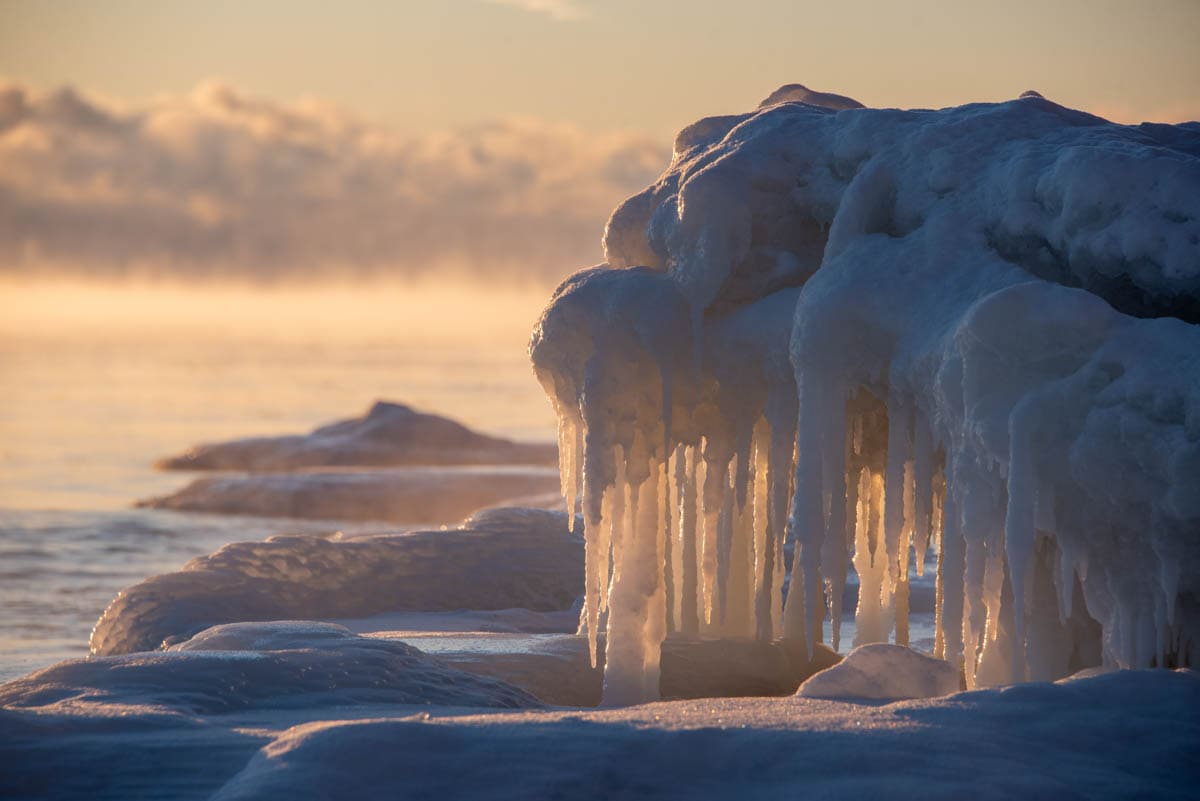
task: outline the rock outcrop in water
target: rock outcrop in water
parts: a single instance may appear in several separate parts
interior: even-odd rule
[[[336,422],[317,428],[309,434],[247,438],[221,443],[199,445],[182,454],[163,459],[158,464],[159,468],[177,470],[229,470],[259,472],[283,471],[314,467],[366,467],[424,465],[552,465],[557,457],[552,444],[521,443],[476,432],[457,422],[441,416],[418,411],[404,404],[379,401],[364,416]]]

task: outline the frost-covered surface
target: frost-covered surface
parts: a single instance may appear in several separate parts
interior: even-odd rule
[[[837,648],[842,590],[851,566],[860,577],[855,644],[907,640],[908,576],[931,547],[938,555],[938,655],[962,666],[968,687],[1060,677],[1082,667],[1196,664],[1200,657],[1200,297],[1200,124],[1121,126],[1029,94],[1011,102],[918,112],[790,103],[787,89],[754,113],[702,120],[679,133],[672,163],[657,183],[615,209],[605,233],[607,265],[579,272],[560,286],[534,333],[530,356],[560,418],[560,467],[568,506],[580,501],[587,532],[586,618],[592,636],[607,630],[606,700],[618,703],[657,698],[659,645],[668,631],[791,639],[813,647],[828,616]],[[797,542],[786,611],[782,609],[784,530]]]
[[[524,506],[562,506],[556,492],[559,481],[552,468],[507,466],[473,467],[416,467],[379,470],[308,470],[277,474],[226,475],[200,478],[172,494],[139,502],[139,506],[172,510],[329,520],[437,524],[457,521],[482,508],[501,504]]]
[[[247,438],[221,443],[199,445],[182,454],[161,460],[158,465],[164,469],[274,471],[323,466],[459,465],[468,464],[552,464],[556,455],[552,445],[520,443],[479,433],[447,418],[417,411],[403,404],[379,401],[363,416],[328,424],[304,435]]]
[[[463,674],[393,643],[365,643],[337,632],[322,633],[310,627],[262,644],[284,648],[272,652],[176,651],[64,663],[54,669],[0,688],[0,797],[81,799],[412,798],[862,798],[886,787],[890,798],[1136,798],[1191,799],[1200,775],[1194,756],[1200,745],[1200,678],[1190,671],[1122,671],[1054,684],[1032,684],[887,705],[794,697],[673,701],[611,710],[502,710],[520,691]],[[491,711],[439,705],[491,702]],[[401,704],[407,693],[426,697],[433,703]]]
[[[212,625],[226,622],[364,617],[382,612],[473,610],[522,608],[544,612],[568,608],[582,591],[582,540],[566,531],[565,514],[541,510],[513,508],[488,510],[472,517],[456,529],[330,539],[305,536],[277,536],[262,542],[231,543],[211,555],[192,560],[180,571],[150,578],[118,594],[98,621],[91,637],[91,653],[105,655],[157,649],[165,640],[178,641]]]
[[[168,651],[66,661],[0,686],[0,704],[11,709],[36,708],[40,713],[52,714],[95,706],[100,711],[128,706],[147,713],[201,715],[248,709],[301,708],[363,704],[430,704],[513,708],[539,705],[531,695],[502,682],[455,670],[439,660],[401,642],[362,637],[333,624],[296,621],[289,623],[224,625],[209,629]]]
[[[662,703],[609,712],[562,712],[317,724],[291,729],[261,751],[213,797],[224,800],[271,797],[346,799],[368,797],[392,786],[408,797],[557,798],[861,798],[887,787],[888,798],[1191,798],[1200,772],[1193,758],[1200,736],[1193,713],[1200,701],[1196,676],[1166,673],[1124,673],[1060,685],[1044,684],[878,707],[796,698]]]
[[[798,690],[798,695],[815,698],[848,698],[889,700],[938,697],[952,694],[960,690],[960,674],[958,669],[944,660],[932,658],[904,646],[878,643],[858,647],[837,664],[807,679]]]

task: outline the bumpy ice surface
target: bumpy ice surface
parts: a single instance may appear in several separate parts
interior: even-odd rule
[[[607,264],[575,274],[558,289],[534,333],[530,356],[559,416],[562,489],[570,507],[580,502],[587,536],[586,619],[595,652],[599,631],[607,631],[606,700],[619,703],[656,698],[659,645],[668,631],[796,640],[812,649],[827,617],[838,645],[842,591],[851,567],[859,578],[855,644],[908,640],[908,583],[929,548],[937,552],[937,655],[962,668],[968,687],[1055,678],[1092,664],[1131,667],[1195,664],[1200,656],[1200,308],[1200,124],[1120,126],[1028,93],[1016,101],[925,111],[856,108],[853,102],[788,86],[753,113],[701,120],[678,134],[672,163],[657,183],[615,209],[605,233]],[[791,566],[782,560],[785,535],[798,546]]]
[[[544,612],[569,608],[582,591],[582,540],[568,533],[563,513],[516,508],[484,511],[454,529],[331,539],[308,536],[275,536],[263,542],[231,543],[211,555],[192,560],[180,571],[152,577],[118,594],[97,623],[91,637],[92,654],[111,655],[158,649],[166,640],[172,644],[216,624],[260,620],[290,620],[367,617],[381,612],[525,609]]]

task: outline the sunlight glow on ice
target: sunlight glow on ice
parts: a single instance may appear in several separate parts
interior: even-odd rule
[[[801,641],[811,653],[829,614],[836,648],[842,591],[851,566],[860,578],[855,644],[908,640],[908,583],[929,548],[937,555],[937,655],[962,668],[968,687],[1057,678],[1096,664],[1130,667],[1196,664],[1200,639],[1196,529],[1200,518],[1200,125],[1123,127],[1036,97],[933,111],[865,110],[840,97],[835,110],[793,101],[786,92],[754,113],[700,120],[678,135],[673,162],[658,182],[616,209],[605,233],[607,264],[577,273],[560,286],[534,332],[530,350],[536,373],[558,413],[563,494],[582,514],[588,550],[584,625],[595,659],[604,633],[606,704],[626,704],[657,698],[659,648],[666,634]],[[783,565],[784,539],[796,542],[793,565]]]

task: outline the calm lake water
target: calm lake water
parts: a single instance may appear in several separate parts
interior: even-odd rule
[[[301,432],[328,421],[362,414],[376,398],[392,399],[453,417],[490,433],[548,441],[554,439],[552,412],[528,365],[524,347],[542,298],[530,297],[502,305],[494,318],[477,319],[489,307],[465,304],[476,319],[455,325],[459,304],[442,292],[404,299],[374,293],[333,299],[347,308],[336,320],[310,314],[311,297],[299,302],[267,293],[223,303],[217,294],[202,299],[214,307],[200,320],[186,302],[175,320],[159,307],[144,321],[98,311],[86,303],[30,320],[42,297],[23,305],[20,292],[0,300],[0,305],[0,453],[0,681],[68,657],[85,655],[91,626],[117,591],[147,576],[171,570],[232,540],[258,540],[284,531],[383,530],[386,526],[225,517],[132,509],[134,500],[173,491],[193,476],[152,470],[153,460],[196,443],[249,435]],[[168,292],[161,304],[179,302]]]

